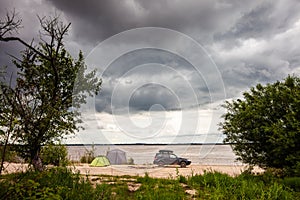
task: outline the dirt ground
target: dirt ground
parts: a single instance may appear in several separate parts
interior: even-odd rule
[[[120,176],[124,175],[137,176],[144,176],[146,172],[150,177],[163,178],[175,178],[179,175],[186,176],[191,176],[197,174],[202,174],[206,171],[216,171],[220,172],[225,173],[231,176],[235,176],[238,175],[248,167],[245,165],[209,165],[191,164],[185,168],[181,168],[178,166],[169,166],[159,167],[155,165],[113,165],[105,167],[92,167],[87,164],[77,164],[69,167],[75,172],[79,172],[84,175],[105,175]],[[5,168],[4,173],[11,173],[19,171],[24,171],[28,168],[28,164],[9,163],[5,163]],[[257,173],[264,171],[257,167],[253,169]]]

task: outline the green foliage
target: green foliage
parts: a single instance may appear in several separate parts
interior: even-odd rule
[[[174,200],[177,199],[184,199],[185,195],[183,188],[177,180],[165,179],[158,179],[149,177],[148,174],[144,174],[146,175],[137,179],[137,182],[142,183],[142,184],[139,190],[135,192],[134,197],[136,199],[166,199]]]
[[[289,190],[290,189],[285,189],[284,185],[281,184],[276,181],[277,179],[267,182],[263,181],[263,176],[246,175],[244,174],[237,177],[231,177],[227,175],[216,172],[206,172],[202,175],[197,175],[190,177],[188,181],[188,185],[198,190],[198,198],[201,199],[271,199],[294,199],[296,193]]]
[[[227,175],[216,172],[206,172],[202,175],[191,175],[193,176],[177,179],[166,179],[152,178],[147,174],[143,177],[132,177],[128,176],[124,177],[98,176],[102,183],[98,184],[92,183],[88,178],[77,173],[72,173],[72,171],[66,168],[54,168],[41,172],[30,171],[25,173],[11,174],[0,176],[0,199],[91,199],[185,199],[267,199],[271,200],[292,199],[299,199],[300,195],[299,188],[299,177],[292,177],[283,179],[276,177],[269,178],[270,174],[254,175],[248,173],[244,173],[236,177],[231,177]],[[137,190],[133,191],[128,189],[128,184],[139,184],[140,186]],[[185,190],[195,190],[196,194],[188,194]],[[180,183],[179,179],[184,180],[184,184]]]
[[[60,145],[49,144],[49,145],[42,147],[41,154],[41,158],[44,164],[49,165],[47,164],[51,164],[55,166],[67,166],[69,162],[67,157],[68,155],[67,149],[66,146],[59,144]]]
[[[2,181],[1,183],[0,199],[97,199],[97,194],[94,190],[90,182],[85,180],[78,174],[74,174],[66,168],[53,168],[53,169],[41,172],[27,172],[23,174],[17,174],[10,179],[5,182]]]
[[[95,157],[89,154],[87,154],[83,155],[80,159],[80,163],[91,163],[94,159]]]
[[[183,183],[186,184],[187,182],[187,178],[185,176],[179,175],[178,178],[179,183]]]
[[[127,163],[129,164],[127,165],[134,165],[134,159],[131,157],[129,158]]]
[[[4,161],[9,162],[11,162],[18,163],[22,161],[22,159],[18,156],[16,150],[15,152],[12,146],[7,146],[6,152],[4,157]],[[0,146],[0,156],[2,159],[3,154],[2,156],[4,146]]]
[[[16,184],[8,188],[7,194],[10,194],[4,198],[9,199],[17,199],[21,198],[26,199],[55,199],[59,200],[61,199],[59,195],[55,194],[52,188],[46,187],[41,188],[39,183],[29,179]]]
[[[283,180],[283,184],[288,187],[292,189],[297,192],[300,192],[300,177],[285,177]]]
[[[95,193],[95,195],[99,198],[97,199],[106,200],[113,199],[112,196],[112,189],[111,185],[107,184],[103,183],[105,184],[100,184],[96,186]]]
[[[92,147],[89,151],[88,149],[85,150],[85,154],[80,158],[80,162],[83,163],[91,163],[95,158],[95,148],[93,144]]]
[[[299,145],[300,141],[300,78],[293,76],[288,76],[284,81],[266,85],[265,87],[259,84],[248,92],[243,93],[244,98],[235,100],[231,102],[226,102],[224,106],[228,111],[224,116],[224,121],[221,125],[223,132],[226,136],[224,142],[232,144],[234,151],[242,162],[254,165],[258,165],[262,167],[271,167],[284,169],[291,174],[299,175],[300,151]]]

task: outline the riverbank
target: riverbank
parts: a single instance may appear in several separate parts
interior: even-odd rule
[[[240,174],[247,169],[247,165],[208,165],[192,164],[185,168],[181,168],[175,165],[169,166],[161,167],[154,165],[114,165],[103,167],[92,167],[88,164],[82,164],[80,163],[69,166],[74,172],[78,172],[83,175],[98,175],[121,176],[125,175],[134,176],[143,176],[147,173],[150,177],[159,178],[174,178],[179,175],[186,176],[192,176],[198,174],[198,175],[202,174],[206,171],[215,171],[227,174],[231,176],[236,176]],[[4,173],[11,173],[25,171],[29,168],[27,164],[13,163],[5,163],[5,168]],[[254,172],[259,173],[263,172],[263,170],[255,166]]]

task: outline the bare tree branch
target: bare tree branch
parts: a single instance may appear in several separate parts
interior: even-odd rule
[[[11,13],[7,12],[6,16],[4,21],[0,21],[0,38],[2,38],[7,34],[12,34],[12,32],[14,32],[18,33],[18,29],[22,28],[21,24],[22,20],[21,19],[17,19],[17,14],[14,9]]]
[[[6,38],[0,37],[0,41],[8,42],[11,41],[17,41],[19,42],[30,49],[36,53],[40,56],[48,60],[49,60],[49,57],[42,53],[32,46],[27,43],[21,39],[17,37],[4,37]]]

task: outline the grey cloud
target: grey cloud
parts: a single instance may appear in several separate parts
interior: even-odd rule
[[[9,55],[13,55],[19,58],[19,56],[17,56],[20,52],[21,48],[22,49],[20,45],[16,46],[16,44],[10,43],[0,43],[0,66],[2,67],[6,67],[6,71],[7,71],[6,77],[7,81],[12,77],[12,80],[15,80],[17,76],[17,70],[14,66],[12,62],[13,59],[14,61],[14,58]]]
[[[127,5],[127,1],[105,0],[91,0],[83,2],[76,0],[71,3],[67,0],[58,1],[54,0],[47,0],[50,2],[57,8],[67,15],[69,19],[73,19],[73,27],[75,30],[75,35],[78,38],[85,39],[92,42],[101,40],[119,32],[130,28],[134,28],[137,22],[137,18],[135,14],[131,9],[130,5]]]
[[[181,1],[164,0],[155,2],[144,0],[140,0],[130,1],[126,0],[122,1],[114,0],[91,0],[83,2],[76,0],[71,3],[66,0],[48,0],[57,8],[68,15],[70,19],[74,19],[73,24],[77,37],[81,39],[85,39],[92,42],[100,41],[122,31],[134,28],[147,26],[162,27],[177,30],[189,34],[203,42],[212,37],[215,32],[221,31],[233,25],[240,12],[245,12],[255,4],[250,2],[245,3],[228,1],[193,1],[195,0]]]
[[[148,48],[134,51],[120,57],[108,66],[102,74],[103,80],[103,84],[102,91],[97,98],[102,105],[97,107],[98,111],[112,112],[111,109],[122,110],[128,106],[134,110],[149,110],[153,104],[159,104],[167,110],[174,109],[182,109],[194,105],[205,102],[209,99],[209,91],[203,79],[189,62],[179,56],[166,51]]]
[[[212,44],[216,43],[222,45],[222,51],[229,51],[242,45],[244,41],[250,38],[267,41],[276,34],[283,32],[291,27],[299,17],[298,10],[300,4],[295,1],[280,1],[276,2],[270,1],[253,1],[249,2],[231,1],[218,1],[214,2],[204,1],[191,1],[177,2],[165,0],[154,3],[150,1],[134,1],[134,4],[129,5],[124,1],[116,6],[114,1],[107,1],[91,2],[92,9],[86,9],[90,11],[86,18],[84,11],[63,7],[73,15],[88,19],[87,23],[89,27],[92,23],[94,25],[88,32],[95,32],[94,39],[99,40],[124,30],[136,27],[147,26],[157,26],[174,29],[188,34],[199,41],[209,51]],[[219,52],[211,52],[217,64],[222,75],[228,98],[237,95],[237,91],[245,90],[259,82],[264,83],[283,78],[286,73],[281,73],[284,71],[280,65],[287,62],[291,66],[297,67],[298,62],[295,55],[296,50],[285,56],[275,52],[270,41],[267,48],[263,50],[263,52],[252,55],[242,54],[225,61],[219,59]],[[116,78],[127,72],[134,66],[144,63],[154,62],[161,63],[170,63],[172,59],[180,65],[178,69],[194,71],[187,63],[184,63],[171,56],[156,54],[150,51],[145,51],[145,56],[133,53],[126,57],[126,56],[114,63],[114,67],[106,71],[105,76],[109,77],[111,85],[115,84]],[[198,92],[198,98],[209,100],[208,96],[210,92],[220,92],[218,91],[209,91],[204,82],[197,77],[190,76],[189,80]],[[79,30],[85,30],[84,24],[80,24],[76,29],[82,36],[86,35],[91,40],[91,35],[87,34]],[[140,70],[138,74],[142,77],[150,79],[151,74]],[[178,93],[183,93],[182,87],[177,88]],[[162,73],[160,78],[164,79]],[[101,19],[107,22],[102,23]],[[164,60],[159,60],[162,56]],[[213,76],[203,78],[213,78]],[[61,4],[58,8],[62,8]],[[104,13],[101,9],[105,9]],[[284,48],[288,48],[287,44]]]
[[[194,67],[190,63],[183,58],[170,52],[164,50],[149,48],[142,49],[138,49],[130,52],[126,54],[122,55],[111,63],[105,70],[102,74],[103,77],[107,77],[114,78],[122,76],[126,73],[130,72],[130,70],[134,70],[135,67],[145,64],[153,63],[157,63],[168,66],[174,68],[175,71],[179,69],[185,69],[190,70]],[[135,69],[135,73],[139,73],[141,75],[148,75],[145,70],[147,70],[146,68],[144,69],[140,68],[136,70]],[[150,70],[152,71],[156,70],[159,74],[160,68],[154,68]]]
[[[129,107],[138,110],[142,110],[149,111],[152,106],[156,104],[161,105],[164,109],[168,110],[173,109],[179,107],[179,103],[174,93],[167,88],[164,87],[160,85],[150,84],[148,84],[141,87],[136,90],[135,90],[130,99],[129,103]]]
[[[223,33],[219,33],[215,34],[214,38],[218,40],[229,40],[231,44],[236,42],[232,40],[252,38],[268,38],[273,35],[281,32],[287,29],[293,25],[299,18],[299,12],[296,11],[300,9],[300,4],[293,1],[280,1],[276,3],[273,1],[264,1],[243,14],[236,22],[227,32]]]
[[[148,26],[155,26],[173,29],[186,34],[201,43],[216,64],[224,80],[215,79],[214,74],[205,74],[203,78],[198,74],[190,63],[182,58],[169,52],[156,49],[144,49],[140,51],[133,51],[118,58],[103,72],[103,88],[97,99],[96,110],[110,112],[114,109],[123,109],[129,106],[133,110],[148,110],[152,104],[159,103],[167,109],[179,108],[177,97],[180,97],[179,104],[194,106],[195,102],[193,95],[187,88],[196,91],[196,100],[201,103],[209,102],[211,93],[222,93],[215,89],[214,85],[206,86],[206,79],[212,79],[216,83],[224,81],[227,97],[239,96],[241,92],[258,83],[265,83],[282,79],[289,73],[300,73],[300,59],[299,54],[300,48],[299,29],[300,25],[295,25],[300,19],[300,4],[297,0],[263,1],[243,1],[235,0],[203,1],[191,0],[183,1],[163,0],[159,1],[137,0],[92,0],[84,2],[77,0],[71,2],[66,0],[25,1],[20,2],[3,0],[0,7],[16,8],[24,19],[24,27],[28,27],[19,34],[30,40],[38,26],[35,15],[41,13],[46,15],[56,9],[61,12],[63,17],[72,23],[71,37],[67,41],[71,43],[71,52],[78,52],[77,48],[83,48],[87,51],[105,39],[122,31],[134,28]],[[2,47],[7,51],[18,54],[17,47],[13,44]],[[143,80],[156,83],[159,81],[169,89],[154,84],[145,86]],[[112,98],[115,86],[120,86],[117,97],[112,104]],[[1,49],[0,56],[2,63],[10,62]],[[173,48],[177,48],[177,45],[185,45],[175,41],[168,44]],[[135,42],[135,37],[130,41],[122,41],[122,45],[129,45]],[[162,65],[170,66],[175,71],[162,70]],[[148,63],[154,63],[152,67],[137,68]],[[187,49],[188,53],[193,54],[194,49]],[[128,103],[127,95],[132,95]],[[183,85],[188,83],[192,86]]]
[[[16,19],[21,19],[21,28],[17,32],[13,32],[13,35],[19,37],[28,43],[34,42],[32,43],[35,44],[39,42],[39,34],[40,26],[39,21],[37,16],[44,17],[46,12],[46,15],[54,15],[54,11],[51,7],[49,10],[49,6],[47,3],[40,1],[29,1],[7,0],[2,0],[0,3],[0,18],[1,20],[5,19],[6,14],[11,13],[15,11],[16,15]],[[0,66],[7,66],[8,77],[12,74],[14,79],[17,77],[17,70],[12,62],[13,58],[9,55],[12,55],[17,58],[21,58],[21,51],[25,49],[25,46],[15,41],[10,42],[0,42]]]

